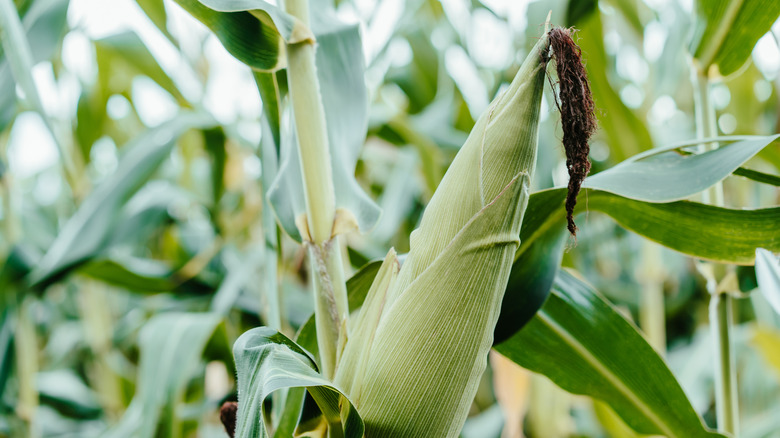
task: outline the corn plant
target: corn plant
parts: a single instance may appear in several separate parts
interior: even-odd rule
[[[777,134],[767,121],[778,113],[770,98],[776,90],[751,63],[780,14],[778,2],[758,0],[697,2],[692,16],[675,3],[664,13],[656,5],[612,0],[538,2],[521,9],[528,23],[524,33],[506,30],[524,44],[506,43],[515,54],[494,68],[480,53],[491,48],[475,29],[481,20],[499,28],[511,21],[510,3],[412,0],[370,2],[318,0],[138,0],[131,5],[177,58],[176,70],[149,43],[149,35],[125,31],[96,38],[76,20],[78,5],[67,0],[0,0],[0,150],[3,204],[0,285],[0,436],[215,437],[553,437],[564,436],[775,437],[780,341],[780,221]],[[24,177],[17,159],[24,124],[35,119],[60,159],[32,177]],[[217,108],[210,68],[243,73],[239,115],[231,121]],[[141,94],[146,80],[177,109],[163,120],[151,122]],[[666,32],[663,52],[627,64],[619,47],[652,47],[651,28]],[[94,56],[92,76],[78,72],[67,52],[83,41]],[[51,89],[72,91],[66,112],[52,105]],[[186,90],[177,69],[189,71],[205,96]],[[652,124],[661,116],[690,122],[673,129]],[[41,65],[53,71],[54,88],[42,86]],[[209,64],[203,50],[221,53],[221,61]],[[731,119],[748,135],[729,136]],[[648,64],[652,62],[651,81],[637,77]]]

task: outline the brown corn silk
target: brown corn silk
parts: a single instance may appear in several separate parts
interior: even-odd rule
[[[574,222],[573,213],[581,186],[591,167],[588,157],[589,151],[588,140],[596,129],[595,107],[580,49],[573,40],[569,29],[556,28],[549,31],[549,39],[556,65],[559,91],[556,102],[560,112],[563,132],[563,143],[567,159],[566,164],[569,175],[568,191],[565,205],[567,214],[567,227],[571,234],[576,236],[577,227]]]

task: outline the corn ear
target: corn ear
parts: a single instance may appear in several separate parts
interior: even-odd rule
[[[408,258],[400,275],[397,293],[401,292],[435,260],[454,237],[473,216],[495,197],[520,172],[533,174],[536,158],[540,104],[544,86],[546,58],[542,53],[547,51],[549,43],[545,33],[527,57],[508,89],[492,103],[488,109],[479,119],[445,175],[427,207],[419,228],[412,233]]]
[[[381,309],[377,310],[376,297],[368,297],[367,313],[373,316],[357,322],[344,353],[342,364],[352,364],[343,373],[354,374],[347,391],[365,422],[367,438],[386,437],[457,436],[464,423],[486,362],[514,254],[519,244],[519,231],[529,194],[529,188],[536,157],[539,115],[549,44],[546,32],[528,56],[508,90],[496,100],[477,122],[468,139],[450,167],[425,212],[419,229],[412,234],[410,252],[396,280],[390,283]],[[373,333],[373,342],[355,342],[364,331]],[[386,276],[377,275],[378,283],[386,282]],[[371,322],[379,314],[378,326]],[[341,378],[338,383],[344,386],[347,379]]]

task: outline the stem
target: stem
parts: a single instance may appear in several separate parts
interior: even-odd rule
[[[731,338],[733,319],[733,299],[729,293],[716,293],[711,296],[709,312],[715,342],[717,359],[716,364],[716,378],[715,382],[717,415],[718,421],[718,429],[737,438],[738,426],[738,399],[737,395],[735,358],[732,346]]]
[[[641,294],[641,304],[639,318],[641,327],[649,342],[657,351],[661,355],[665,355],[666,349],[665,310],[663,284],[664,271],[659,246],[653,242],[645,241],[642,248],[642,261],[640,270],[638,274],[642,289]]]
[[[348,315],[346,287],[338,241],[332,234],[335,216],[335,198],[326,122],[320,91],[320,86],[316,70],[314,40],[309,40],[287,45],[288,65],[287,73],[290,93],[295,120],[304,186],[307,230],[300,230],[309,251],[315,299],[315,313],[322,372],[327,379],[335,375],[340,348],[346,338],[346,327]],[[308,26],[309,14],[308,0],[286,0],[286,11]]]
[[[728,433],[738,438],[738,395],[734,352],[732,347],[733,315],[733,297],[726,291],[719,291],[713,268],[711,276],[707,280],[707,289],[711,297],[709,312],[711,328],[717,360],[715,367],[715,382],[716,406],[719,431]],[[709,79],[705,72],[695,68],[694,84],[697,133],[697,138],[716,137],[718,133],[714,108],[709,98]],[[719,206],[724,206],[723,187],[721,181],[702,194],[702,202]],[[717,143],[699,145],[700,152],[717,148]]]
[[[338,239],[334,238],[323,245],[308,244],[315,297],[315,320],[323,374],[329,379],[334,377],[346,333],[342,330],[346,324],[348,312],[346,287]]]
[[[319,81],[316,72],[314,41],[306,40],[300,43],[288,44],[288,77],[291,99],[296,122],[302,174],[304,179],[304,189],[310,240],[316,244],[321,244],[330,239],[335,216],[335,199],[328,138],[323,105],[321,101]],[[309,21],[308,0],[288,0],[286,4],[289,13],[308,25]]]
[[[693,79],[695,88],[694,98],[697,135],[698,138],[706,138],[717,137],[718,133],[715,110],[709,96],[709,89],[710,83],[708,78],[705,73],[701,72],[696,69],[697,71]],[[702,202],[720,206],[724,205],[723,187],[722,182],[718,182],[706,191],[702,193]],[[716,149],[719,146],[717,142],[699,144],[699,153]]]

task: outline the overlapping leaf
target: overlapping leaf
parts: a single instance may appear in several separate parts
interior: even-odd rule
[[[108,431],[105,436],[112,438],[130,437],[137,438],[168,437],[180,436],[178,429],[181,420],[177,411],[177,404],[181,402],[188,382],[198,368],[202,353],[221,321],[221,316],[211,313],[164,313],[155,316],[145,324],[140,334],[140,360],[136,393],[130,405],[118,424]]]
[[[712,67],[717,67],[717,73],[723,76],[727,76],[739,70],[749,58],[757,41],[769,30],[780,14],[780,3],[773,0],[698,0],[696,4],[696,20],[690,46],[690,50],[702,71],[709,73]]]
[[[558,385],[570,392],[589,395],[605,401],[636,431],[646,434],[659,434],[672,438],[723,437],[706,429],[671,372],[661,358],[628,321],[600,295],[570,274],[562,271],[557,278],[553,291],[543,307],[526,327],[496,347],[499,352],[526,368],[546,375]]]
[[[237,367],[239,400],[236,429],[236,436],[244,438],[269,436],[265,426],[263,401],[273,392],[285,388],[306,388],[314,399],[323,416],[313,417],[312,422],[299,426],[312,429],[323,427],[325,422],[331,431],[331,436],[343,436],[347,438],[362,438],[364,430],[364,425],[355,408],[342,392],[318,373],[315,361],[298,345],[283,335],[267,327],[259,327],[244,333],[236,342],[233,349]]]
[[[130,144],[125,146],[116,172],[106,178],[83,202],[77,211],[66,223],[49,249],[27,279],[32,288],[44,286],[69,269],[101,251],[111,236],[122,206],[139,187],[144,184],[170,152],[179,136],[189,128],[207,126],[213,124],[212,118],[201,114],[189,113],[180,116],[138,137]]]
[[[583,186],[616,194],[632,199],[650,202],[666,202],[680,200],[705,190],[728,176],[763,149],[778,139],[780,135],[771,136],[725,137],[721,139],[740,139],[716,149],[698,154],[683,155],[676,151],[686,146],[694,146],[702,141],[691,141],[660,149],[654,149],[630,158],[609,169],[588,178]]]

